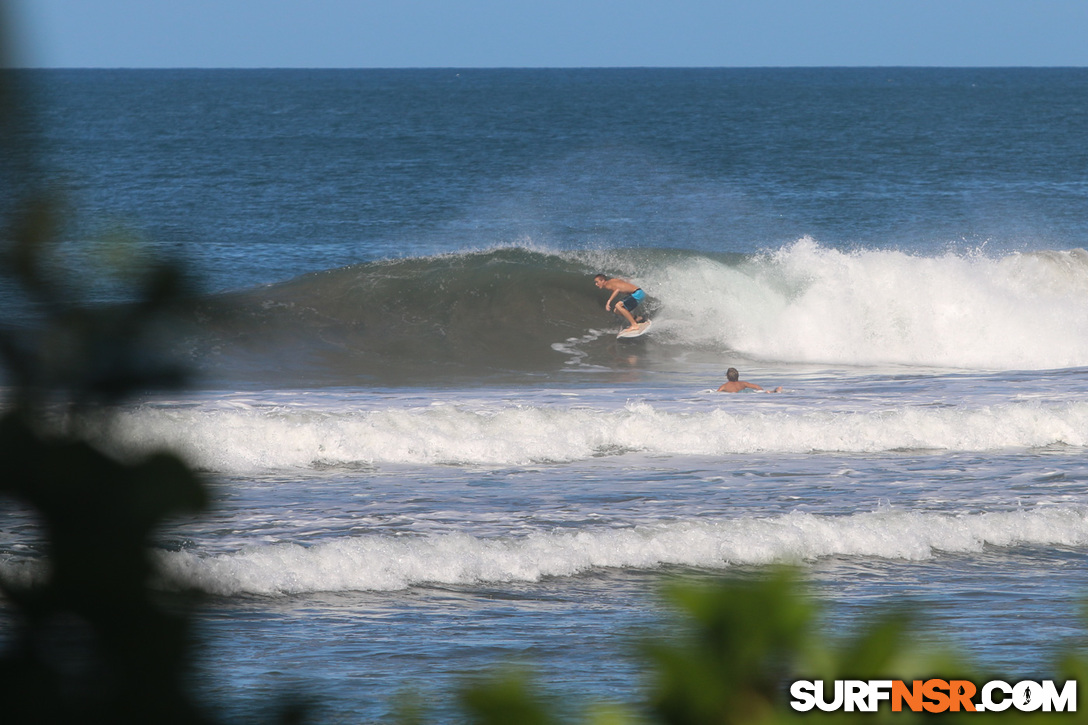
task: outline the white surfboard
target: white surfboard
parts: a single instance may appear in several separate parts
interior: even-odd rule
[[[651,325],[651,320],[647,320],[641,323],[638,323],[638,330],[631,330],[625,329],[617,334],[618,339],[636,338],[646,334]]]

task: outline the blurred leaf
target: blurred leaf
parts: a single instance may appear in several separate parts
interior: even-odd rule
[[[662,722],[681,724],[714,723],[755,723],[772,717],[782,683],[803,659],[810,645],[809,635],[815,620],[815,605],[800,593],[793,572],[781,569],[767,578],[754,581],[736,580],[721,584],[672,586],[667,594],[680,613],[685,631],[676,641],[647,643],[645,650],[652,665],[650,707]]]
[[[519,669],[511,669],[494,672],[463,689],[460,694],[460,703],[470,722],[480,725],[505,725],[515,723],[519,725],[550,725],[559,721],[553,716],[553,708],[547,706],[540,696],[531,686],[529,677]]]

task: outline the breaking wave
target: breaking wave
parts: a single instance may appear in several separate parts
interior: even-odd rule
[[[897,406],[878,410],[781,412],[775,405],[741,409],[712,407],[681,411],[661,409],[644,402],[632,402],[612,411],[592,408],[519,405],[482,409],[456,403],[356,411],[233,403],[204,406],[145,406],[120,416],[111,428],[124,453],[137,454],[162,447],[178,451],[202,469],[226,473],[358,464],[481,465],[499,466],[567,462],[633,452],[667,455],[716,456],[736,454],[833,452],[865,454],[905,450],[982,451],[1088,445],[1088,403],[1025,400],[980,407]]]
[[[616,340],[604,331],[618,329],[618,320],[602,308],[606,297],[590,283],[596,271],[628,277],[646,289],[655,332],[639,351],[673,359],[687,351],[698,350],[776,362],[856,365],[906,365],[997,370],[1069,368],[1088,365],[1088,252],[1080,250],[1015,253],[992,257],[981,253],[922,256],[887,250],[839,251],[805,240],[755,256],[720,255],[672,250],[609,250],[553,253],[517,247],[369,263],[306,275],[291,281],[208,300],[199,311],[201,332],[189,338],[189,349],[208,373],[262,381],[346,383],[433,381],[446,377],[481,378],[504,372],[543,374],[614,365]]]
[[[254,547],[230,553],[207,555],[189,551],[160,553],[165,578],[177,585],[192,586],[220,595],[251,594],[267,595],[327,591],[395,590],[426,584],[466,585],[493,582],[534,582],[546,577],[571,576],[602,568],[647,569],[665,566],[689,566],[710,568],[810,561],[835,555],[924,560],[942,553],[980,552],[985,546],[1048,545],[1082,546],[1088,543],[1088,519],[1079,508],[1054,508],[1027,511],[954,515],[893,511],[879,511],[836,517],[797,512],[775,517],[721,520],[691,520],[620,529],[540,532],[519,537],[482,538],[462,533],[422,537],[354,536],[308,546],[286,543]]]

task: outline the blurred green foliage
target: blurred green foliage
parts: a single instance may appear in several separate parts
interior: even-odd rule
[[[133,462],[111,459],[85,439],[89,427],[108,426],[108,406],[141,391],[179,384],[180,370],[146,343],[158,335],[150,333],[187,298],[179,267],[169,263],[154,264],[139,272],[131,302],[109,308],[81,299],[77,286],[58,274],[56,255],[57,206],[26,170],[28,133],[0,122],[0,148],[19,150],[4,154],[4,178],[15,181],[5,189],[0,274],[7,290],[22,296],[29,317],[21,323],[0,327],[0,360],[5,385],[0,417],[0,509],[28,511],[40,528],[41,564],[30,577],[0,574],[0,594],[11,628],[0,658],[0,718],[11,723],[210,723],[191,694],[189,684],[192,647],[190,607],[194,595],[161,593],[152,586],[155,574],[151,551],[156,528],[170,518],[203,510],[209,502],[204,484],[182,460],[166,451]],[[0,116],[11,117],[19,100],[9,70],[3,70]]]
[[[33,117],[27,101],[27,73],[9,68],[4,7],[0,6],[0,245],[0,284],[6,303],[0,333],[0,514],[33,520],[39,541],[33,566],[0,568],[0,723],[208,723],[220,721],[193,695],[192,670],[197,643],[192,635],[193,607],[200,597],[192,592],[167,592],[155,587],[156,570],[152,553],[156,531],[167,520],[205,510],[209,502],[206,485],[182,459],[164,450],[140,460],[116,460],[89,441],[107,439],[112,408],[135,394],[182,385],[184,372],[165,351],[171,328],[191,297],[181,265],[151,258],[121,234],[102,248],[102,264],[115,272],[111,281],[123,288],[123,302],[97,305],[88,294],[88,277],[99,275],[59,242],[65,212],[39,161]],[[301,711],[289,705],[263,721],[298,722]]]
[[[834,680],[926,680],[969,680],[980,687],[997,676],[982,672],[961,657],[919,636],[921,620],[906,609],[885,610],[859,628],[858,633],[840,640],[820,634],[819,609],[794,569],[772,569],[759,576],[698,583],[674,584],[667,589],[667,599],[676,614],[678,636],[648,638],[639,649],[647,679],[642,701],[626,706],[593,706],[580,716],[561,718],[524,672],[498,672],[466,682],[460,697],[466,721],[480,725],[524,722],[553,724],[579,722],[594,725],[779,725],[815,721],[831,723],[885,722],[903,725],[949,719],[976,723],[1017,721],[1046,723],[1088,721],[1079,710],[1074,712],[1021,712],[1012,707],[1000,712],[914,712],[907,708],[894,713],[886,700],[877,711],[795,712],[791,706],[790,684],[796,680],[822,680],[829,689]],[[1088,670],[1088,658],[1068,651],[1055,661],[1051,680],[1081,680]],[[405,721],[426,722],[418,712]]]

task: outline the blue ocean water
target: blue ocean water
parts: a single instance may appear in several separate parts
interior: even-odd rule
[[[32,71],[46,170],[74,213],[61,255],[97,300],[124,299],[108,270],[143,250],[185,258],[201,280],[205,297],[174,345],[199,374],[192,391],[144,399],[120,411],[109,447],[124,456],[166,445],[183,452],[212,482],[219,504],[210,516],[165,531],[161,558],[167,584],[197,585],[215,595],[200,624],[207,639],[203,686],[212,700],[241,712],[293,687],[318,696],[328,721],[377,721],[404,688],[417,688],[441,709],[462,677],[496,663],[529,662],[545,687],[569,700],[636,699],[640,675],[631,636],[666,619],[658,588],[671,575],[750,572],[767,563],[796,561],[826,603],[828,630],[840,633],[881,605],[909,601],[925,612],[931,638],[961,647],[985,667],[1019,676],[1045,676],[1059,647],[1084,641],[1079,606],[1088,589],[1088,251],[1088,71],[1081,69],[744,69],[430,70],[378,71]],[[653,333],[634,342],[615,339],[620,326],[591,280],[596,271],[629,278],[647,290]],[[19,520],[7,520],[0,565],[22,572],[37,555]],[[717,394],[728,367],[780,394]],[[32,324],[34,311],[9,304],[6,323]]]

